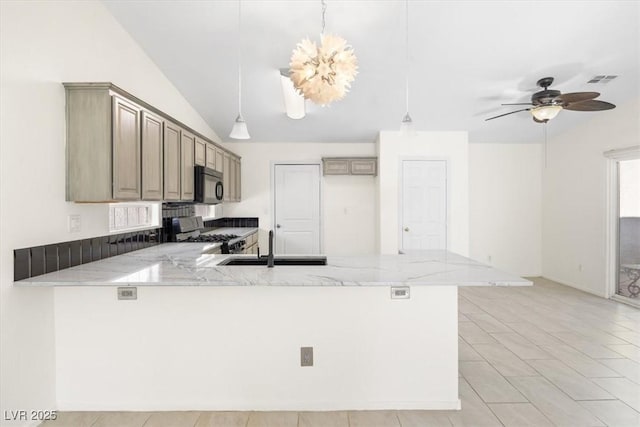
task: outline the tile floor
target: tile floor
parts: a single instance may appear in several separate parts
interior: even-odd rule
[[[272,427],[379,427],[504,426],[511,427],[536,426],[601,426],[640,427],[640,310],[623,304],[599,298],[547,280],[535,278],[535,286],[526,288],[461,288],[459,294],[459,347],[461,411],[360,411],[338,412],[73,412],[61,413],[56,421],[43,423],[43,427]]]

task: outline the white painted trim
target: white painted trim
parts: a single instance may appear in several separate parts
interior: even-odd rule
[[[452,233],[450,233],[452,209],[451,206],[452,182],[451,170],[450,166],[451,164],[450,157],[446,156],[400,156],[398,159],[398,199],[397,201],[398,205],[397,244],[399,253],[402,253],[403,213],[402,206],[403,196],[403,161],[445,161],[446,175],[446,230],[445,228],[447,250],[451,247],[451,237]]]
[[[454,401],[382,401],[378,402],[362,401],[331,401],[308,403],[310,402],[292,402],[274,405],[270,402],[219,402],[215,403],[209,402],[195,403],[187,405],[163,405],[165,404],[139,406],[126,403],[119,404],[87,403],[81,403],[59,402],[60,411],[331,411],[354,410],[461,410],[461,402],[460,399]]]
[[[602,298],[608,298],[608,296],[604,293],[599,293],[591,289],[578,285],[566,282],[543,274],[542,278],[558,283],[562,285],[570,287]]]
[[[323,215],[324,197],[324,193],[322,175],[322,160],[310,160],[306,161],[270,161],[270,180],[271,230],[276,230],[275,181],[275,167],[278,165],[318,165],[319,190],[319,245],[320,253],[324,253],[324,220]],[[274,244],[274,251],[275,249],[275,242]]]
[[[625,297],[620,295],[616,294],[612,295],[610,299],[636,308],[640,308],[640,301]]]
[[[610,159],[619,160],[632,160],[638,158],[640,155],[640,145],[636,146],[632,146],[619,149],[610,150],[603,153],[604,156]]]
[[[606,172],[606,193],[605,234],[605,297],[609,298],[615,295],[618,278],[617,270],[618,258],[618,223],[617,219],[618,215],[618,161],[612,158],[608,158]]]
[[[626,148],[610,150],[603,153],[607,161],[606,174],[606,211],[605,216],[606,220],[605,227],[605,298],[611,298],[616,297],[616,290],[618,282],[619,236],[618,222],[619,216],[619,161],[628,160],[640,159],[640,146],[631,146]],[[618,301],[629,303],[619,298],[614,298]]]

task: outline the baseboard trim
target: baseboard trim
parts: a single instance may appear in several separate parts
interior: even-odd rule
[[[355,411],[362,410],[461,410],[461,399],[452,401],[434,401],[430,402],[420,401],[414,402],[410,401],[392,402],[309,402],[275,403],[272,402],[252,403],[227,402],[213,405],[209,403],[180,405],[172,404],[151,404],[119,403],[59,402],[59,411],[168,411],[344,411],[351,410]]]
[[[604,293],[599,293],[591,289],[578,285],[571,283],[566,282],[549,276],[544,275],[540,277],[548,280],[553,281],[566,286],[571,287],[590,294],[606,299],[608,299],[608,296]]]

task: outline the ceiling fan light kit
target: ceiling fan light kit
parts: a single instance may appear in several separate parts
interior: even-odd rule
[[[345,39],[339,36],[324,34],[325,24],[326,2],[322,0],[322,30],[319,45],[307,38],[301,40],[293,51],[290,62],[290,77],[295,87],[304,98],[323,106],[343,98],[348,91],[357,73],[357,59],[352,48]]]
[[[533,94],[529,103],[523,103],[501,104],[504,105],[529,105],[530,107],[524,108],[485,119],[485,121],[491,120],[508,115],[524,111],[530,111],[535,122],[540,123],[545,123],[556,117],[561,110],[580,111],[601,111],[615,108],[615,105],[604,101],[594,100],[601,94],[597,92],[578,92],[562,94],[560,91],[549,89],[549,86],[554,82],[554,77],[546,77],[538,80],[537,85],[543,89]]]
[[[242,116],[241,109],[242,78],[241,59],[241,0],[238,0],[238,114],[231,131],[229,137],[233,139],[244,139],[242,140],[250,139],[250,137],[246,123]]]
[[[547,106],[542,106],[534,108],[530,110],[533,117],[539,121],[547,121],[555,118],[562,109],[562,106],[558,105],[549,105]]]

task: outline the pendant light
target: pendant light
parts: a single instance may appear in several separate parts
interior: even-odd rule
[[[415,132],[412,119],[409,113],[409,0],[405,0],[405,21],[406,26],[405,39],[406,56],[405,61],[405,92],[406,112],[401,122],[400,131],[402,135],[410,135]]]
[[[241,97],[242,79],[241,56],[242,41],[241,38],[242,33],[241,30],[241,0],[238,0],[238,114],[229,137],[233,139],[244,139],[242,140],[250,139],[246,123],[242,116],[241,109]]]

